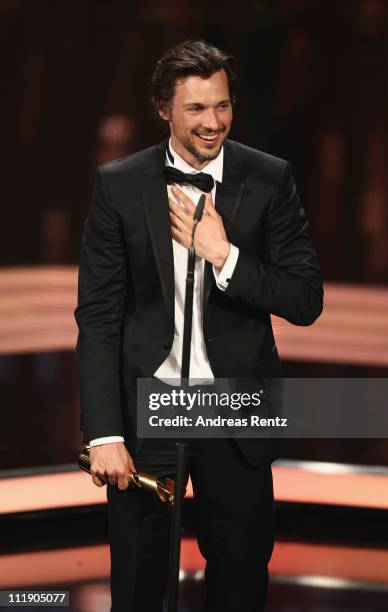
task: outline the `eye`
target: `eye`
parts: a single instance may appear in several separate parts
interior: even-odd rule
[[[199,112],[201,109],[201,107],[199,106],[192,106],[188,108],[189,112]]]

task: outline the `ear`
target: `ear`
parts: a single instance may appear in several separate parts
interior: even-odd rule
[[[162,119],[166,121],[170,121],[170,112],[167,110],[161,109],[161,107],[158,111],[159,114]]]

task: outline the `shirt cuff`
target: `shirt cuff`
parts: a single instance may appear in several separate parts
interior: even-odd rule
[[[232,244],[230,244],[230,251],[224,265],[220,271],[218,271],[213,264],[213,273],[216,281],[217,287],[224,292],[227,288],[233,273],[238,260],[239,252],[239,248]]]
[[[125,442],[125,439],[121,436],[109,436],[107,437],[103,437],[91,440],[87,446],[92,447],[100,445],[107,444],[115,442]]]

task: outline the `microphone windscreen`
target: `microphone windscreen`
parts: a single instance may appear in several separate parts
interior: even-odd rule
[[[194,215],[194,221],[200,221],[203,215],[204,208],[205,202],[205,194],[202,194],[198,202]]]

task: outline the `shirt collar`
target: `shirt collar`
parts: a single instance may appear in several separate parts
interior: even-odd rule
[[[201,171],[211,175],[215,181],[222,182],[224,149],[223,150],[223,145],[217,157],[209,162]],[[173,163],[169,157],[166,153],[166,165],[172,166],[185,173],[198,173],[199,171],[186,162],[173,148],[170,139],[168,145],[168,146],[173,157]]]

